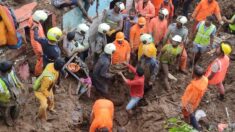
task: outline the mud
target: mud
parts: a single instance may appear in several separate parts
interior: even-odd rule
[[[186,75],[179,73],[173,73],[178,80],[177,82],[171,81],[172,88],[170,92],[165,92],[165,87],[162,81],[160,72],[160,75],[157,79],[153,88],[145,94],[144,98],[138,105],[134,111],[133,115],[129,116],[125,111],[125,107],[128,102],[129,96],[128,88],[121,79],[117,75],[112,83],[113,84],[110,88],[111,97],[115,104],[114,132],[118,131],[137,132],[165,132],[164,126],[164,122],[167,118],[181,116],[180,103],[180,99],[186,86],[191,79],[191,74]],[[55,91],[55,106],[56,114],[52,114],[48,112],[50,120],[46,123],[42,123],[36,119],[39,103],[36,99],[32,91],[32,88],[27,85],[26,90],[30,92],[24,96],[25,100],[19,118],[16,122],[14,127],[7,127],[1,119],[0,122],[0,131],[3,132],[86,132],[89,128],[89,115],[94,101],[99,98],[102,98],[93,88],[91,98],[89,98],[84,95],[79,99],[76,95],[70,94],[70,90],[73,93],[77,86],[76,79],[69,77],[62,80],[60,88]],[[225,111],[225,107],[228,108],[230,115],[230,119],[234,124],[235,120],[235,106],[233,105],[235,101],[235,67],[235,61],[231,62],[229,71],[225,81],[226,98],[224,102],[219,101],[217,98],[217,89],[210,85],[208,91],[200,105],[199,109],[201,109],[205,111],[207,115],[207,119],[209,124],[212,128],[211,132],[215,132],[218,123],[227,123],[227,119]],[[53,7],[43,0],[37,8],[45,8],[53,12],[58,15],[57,20],[60,20],[61,15],[64,11],[55,10]],[[214,59],[208,55],[206,55],[202,62],[201,60],[201,65],[205,67]],[[32,52],[27,53],[27,59],[30,65],[34,65],[34,60]],[[229,5],[230,0],[221,0],[224,5]],[[16,6],[17,4],[13,2],[9,4]],[[231,15],[226,10],[226,15]],[[60,21],[56,22],[60,24]]]

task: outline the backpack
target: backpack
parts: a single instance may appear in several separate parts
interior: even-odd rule
[[[3,79],[0,78],[0,102],[6,103],[10,101],[10,96],[11,98],[10,92],[6,84],[3,80]]]
[[[41,85],[41,81],[43,77],[49,77],[50,80],[54,80],[55,78],[55,77],[52,73],[47,70],[44,70],[42,74],[36,79],[34,83],[33,88],[34,91],[38,91]]]

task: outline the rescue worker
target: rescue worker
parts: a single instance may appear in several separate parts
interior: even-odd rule
[[[133,80],[127,79],[125,77],[122,73],[122,72],[117,73],[122,77],[124,81],[128,86],[130,88],[130,92],[131,98],[129,102],[126,107],[126,112],[127,110],[128,114],[132,114],[132,110],[138,103],[143,97],[144,95],[144,81],[145,79],[144,74],[144,70],[139,66],[136,67],[138,68],[135,68],[129,64],[125,63],[124,63],[128,68],[131,72],[135,74],[135,76]]]
[[[68,32],[66,36],[64,37],[63,42],[63,49],[65,52],[66,57],[68,57],[65,59],[69,60],[69,58],[73,56],[73,53],[74,55],[77,51],[78,53],[78,43],[76,43],[75,38],[75,32]]]
[[[192,39],[193,41],[194,39],[193,44],[194,59],[190,59],[193,61],[193,60],[195,61],[190,63],[193,63],[195,65],[200,58],[202,54],[203,53],[208,51],[208,50],[213,48],[213,46],[214,38],[216,34],[216,27],[213,23],[213,18],[212,16],[208,16],[206,19],[206,21],[202,21],[198,24],[196,29],[193,35]]]
[[[222,42],[218,48],[216,49],[216,53],[217,57],[208,67],[205,76],[208,77],[209,81],[209,85],[216,85],[218,89],[220,94],[219,97],[220,100],[224,100],[225,91],[224,88],[223,82],[224,80],[229,66],[230,60],[228,56],[232,51],[232,49],[229,42]]]
[[[145,17],[147,23],[146,24],[148,28],[148,24],[150,21],[155,15],[155,10],[154,6],[150,0],[139,0],[136,6],[136,8],[137,12],[140,16]]]
[[[102,95],[107,96],[108,92],[108,88],[109,88],[108,82],[113,76],[114,75],[108,72],[110,71],[108,71],[111,64],[111,57],[114,52],[115,52],[116,48],[114,44],[112,43],[110,43],[106,45],[104,49],[104,53],[100,55],[100,56],[97,62],[94,67],[92,77],[92,83],[93,85]]]
[[[93,106],[91,116],[91,125],[89,131],[90,132],[112,132],[113,127],[114,109],[114,105],[112,101],[105,99],[99,99],[97,100],[96,100]]]
[[[153,48],[154,50],[154,55],[153,53],[151,57],[156,58],[157,54],[157,50],[154,43],[153,44],[153,39],[151,35],[149,34],[142,34],[140,38],[141,42],[138,49],[138,60],[140,60],[140,59],[143,54],[143,50],[145,46],[149,46]]]
[[[184,17],[185,15],[188,19],[188,14],[190,7],[190,6],[193,1],[194,0],[184,0],[183,4],[183,8],[182,13]]]
[[[137,23],[138,22],[138,18],[136,12],[137,11],[133,8],[129,10],[129,15],[125,17],[124,18],[124,23],[123,30],[125,37],[126,40],[129,41],[130,41],[130,33],[131,27]]]
[[[61,29],[57,28],[59,27],[54,27],[50,29],[49,30],[47,33],[47,38],[43,37],[40,37],[38,32],[39,28],[37,26],[33,26],[35,27],[32,27],[34,31],[34,39],[41,44],[43,52],[43,67],[45,67],[48,65],[46,64],[52,63],[58,58],[61,56],[61,51],[58,45],[58,41],[61,39],[62,33]]]
[[[207,77],[204,76],[204,69],[197,65],[198,66],[195,66],[193,73],[193,79],[188,86],[187,86],[185,91],[182,97],[181,98],[182,107],[182,111],[184,118],[186,122],[191,124],[195,129],[199,130],[199,125],[195,117],[194,113],[199,105],[203,96],[205,93],[207,89],[208,84],[208,80]]]
[[[143,50],[143,55],[142,55],[138,64],[138,66],[142,67],[142,69],[144,69],[145,82],[144,87],[145,85],[145,91],[151,89],[154,84],[155,80],[159,70],[159,63],[157,59],[152,56],[155,54],[156,50],[151,46],[146,46]]]
[[[1,63],[0,64],[0,70],[2,74],[0,75],[2,75],[2,79],[7,83],[8,87],[9,87],[13,90],[16,91],[18,95],[19,94],[21,93],[18,93],[19,92],[21,91],[18,89],[23,89],[24,86],[23,85],[18,77],[17,77],[15,69],[13,66],[13,62],[9,61],[5,61]]]
[[[164,0],[151,0],[151,1],[155,8],[155,14],[156,12],[155,16],[159,15],[157,14],[159,11],[161,7],[161,5],[163,1]]]
[[[176,35],[172,37],[172,39],[171,44],[166,44],[162,49],[159,56],[160,56],[160,61],[164,74],[164,82],[166,86],[167,89],[165,90],[169,91],[171,88],[168,80],[169,70],[169,66],[171,65],[175,65],[176,69],[178,69],[179,65],[176,64],[179,64],[180,57],[181,51],[182,53],[182,48],[179,46],[182,41],[182,37],[178,35]]]
[[[163,40],[163,39],[165,36],[167,32],[167,25],[168,27],[167,21],[167,17],[169,13],[167,9],[163,8],[159,10],[159,12],[158,16],[154,17],[150,22],[149,27],[149,32],[153,37],[155,46],[157,47],[160,42],[162,46]]]
[[[235,34],[235,12],[234,14],[230,20],[228,20],[224,15],[222,18],[225,23],[229,24],[228,29],[229,27],[228,31],[233,34]]]
[[[40,38],[45,38],[45,36],[43,28],[41,23],[45,21],[48,17],[47,13],[45,11],[41,10],[36,10],[38,11],[35,11],[33,15],[30,17],[28,22],[31,28],[30,27],[30,41],[34,52],[36,56],[36,63],[34,71],[34,75],[37,76],[38,76],[42,73],[43,69],[43,52],[41,44],[34,39],[34,30],[32,28],[34,25],[37,25],[38,29],[38,34]]]
[[[0,70],[1,74],[0,83],[0,108],[6,124],[9,126],[13,126],[14,124],[14,120],[18,118],[20,110],[20,105],[22,102],[20,98],[22,97],[22,94],[21,89],[22,91],[24,87],[23,85],[17,76],[15,70],[11,61],[4,61],[0,63]]]
[[[85,61],[86,57],[87,58],[90,45],[89,42],[88,35],[89,37],[88,30],[89,32],[89,27],[84,23],[80,24],[79,24],[76,30],[75,36],[75,40],[78,45],[77,48],[78,46],[78,50],[80,54],[81,55],[79,55],[82,60]]]
[[[130,45],[124,38],[124,33],[122,32],[118,32],[116,35],[116,40],[112,43],[115,45],[116,49],[112,56],[112,64],[120,64],[126,62],[130,63],[129,62],[130,58],[130,54],[131,50]]]
[[[138,23],[131,27],[130,32],[130,39],[131,55],[131,61],[133,62],[131,62],[134,66],[136,62],[134,61],[137,60],[137,54],[139,46],[141,42],[140,43],[140,38],[141,34],[147,33],[146,20],[144,17],[140,17],[138,20]]]
[[[174,6],[170,0],[164,0],[162,4],[161,3],[161,8],[163,8],[167,9],[169,13],[168,18],[168,23],[171,23],[172,19],[174,15]]]
[[[114,7],[113,9],[105,11],[104,13],[104,17],[103,22],[107,23],[111,28],[109,32],[107,32],[107,43],[112,43],[115,39],[116,33],[122,30],[123,28],[123,17],[121,13],[120,12],[125,9],[125,7],[123,3],[121,2],[117,2]]]
[[[214,14],[218,20],[221,25],[225,24],[224,23],[222,19],[219,5],[217,1],[215,0],[201,0],[200,2],[195,9],[192,15],[193,20],[194,18],[194,22],[193,31],[194,31],[198,23],[199,22],[205,20],[207,16],[210,16]]]
[[[187,18],[184,16],[178,16],[176,20],[176,23],[173,23],[169,25],[168,30],[164,39],[163,45],[164,44],[169,40],[171,40],[173,36],[177,35],[181,36],[182,40],[180,45],[183,50],[182,51],[181,56],[180,67],[180,71],[186,74],[187,74],[187,69],[186,71],[187,65],[187,53],[185,47],[186,41],[188,37],[188,28],[185,26],[184,26],[187,22]]]
[[[98,28],[98,32],[96,37],[95,44],[94,59],[94,65],[98,60],[100,55],[103,53],[105,45],[107,44],[107,40],[106,35],[109,30],[110,30],[110,26],[108,24],[104,23],[100,24]]]
[[[40,77],[34,82],[37,83],[38,87],[34,88],[34,93],[37,99],[39,100],[40,104],[39,111],[37,117],[43,121],[47,121],[47,109],[50,111],[55,113],[56,112],[54,109],[54,99],[53,88],[56,84],[59,77],[60,72],[62,69],[65,63],[65,62],[63,59],[60,58],[56,59],[54,63],[49,63],[46,67]]]

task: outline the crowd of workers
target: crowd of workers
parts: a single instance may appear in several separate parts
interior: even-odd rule
[[[192,80],[187,87],[182,97],[182,112],[186,121],[192,124],[195,129],[199,130],[200,128],[195,118],[194,113],[207,89],[208,85],[215,85],[219,90],[219,99],[224,101],[225,95],[223,81],[226,75],[229,64],[229,55],[232,50],[229,42],[224,41],[219,44],[214,44],[214,39],[216,35],[217,28],[213,14],[215,15],[220,25],[228,24],[229,32],[235,34],[235,19],[234,15],[229,21],[226,17],[221,16],[220,8],[216,0],[201,0],[197,5],[191,17],[187,14],[192,0],[185,0],[183,4],[183,12],[179,14],[176,10],[179,6],[178,0],[139,0],[131,1],[113,0],[110,5],[110,9],[104,11],[102,20],[98,27],[98,31],[90,31],[89,27],[86,23],[79,24],[75,30],[67,32],[63,32],[59,27],[51,27],[45,36],[42,23],[47,20],[48,14],[43,10],[39,10],[35,11],[29,20],[30,30],[30,42],[36,57],[36,62],[34,74],[37,78],[33,85],[34,93],[40,104],[37,117],[42,120],[47,120],[47,111],[56,112],[54,108],[54,98],[53,89],[58,88],[57,82],[64,76],[68,75],[64,67],[65,63],[74,55],[78,56],[79,63],[75,62],[69,64],[68,70],[75,72],[82,70],[86,71],[85,77],[80,77],[81,88],[76,93],[80,92],[82,93],[89,92],[88,97],[90,97],[90,88],[93,86],[105,99],[99,99],[93,104],[90,132],[112,132],[114,113],[114,105],[108,91],[112,85],[108,82],[113,80],[114,76],[122,78],[129,88],[130,94],[130,100],[126,106],[126,110],[131,116],[133,109],[144,96],[144,93],[154,87],[157,77],[159,73],[163,75],[162,79],[168,92],[172,90],[171,85],[168,79],[173,77],[170,71],[179,71],[183,74],[189,74],[190,69],[192,72]],[[0,63],[1,78],[0,81],[0,102],[7,103],[13,98],[12,92],[12,87],[16,88],[23,88],[23,85],[18,78],[11,61],[5,61]],[[17,44],[17,36],[15,31],[6,32],[12,28],[5,17],[4,11],[10,12],[7,6],[1,3],[0,8],[0,45],[10,45]],[[214,48],[217,58],[206,68],[199,67],[201,56]],[[121,71],[114,74],[109,71],[110,67],[114,65],[123,65],[129,69],[134,75],[133,79],[128,79]],[[72,6],[81,6],[81,1],[71,0],[53,0],[52,4],[58,8],[62,8]],[[87,0],[81,10],[88,21],[93,22],[87,14],[89,7],[94,2],[91,0]],[[89,39],[89,32],[97,32],[93,50]],[[86,70],[88,66],[85,62],[91,55],[92,69]],[[192,17],[194,25],[190,28],[186,25]],[[12,32],[16,38],[8,39]],[[58,46],[62,40],[63,46]],[[131,3],[130,9],[126,8]],[[61,54],[63,49],[65,54]],[[10,20],[13,22],[13,16]]]

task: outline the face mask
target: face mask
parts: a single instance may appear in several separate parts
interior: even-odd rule
[[[86,34],[84,33],[86,32],[82,31],[79,33],[84,36]]]
[[[162,20],[164,19],[164,16],[163,15],[159,15],[159,19]]]
[[[143,28],[145,26],[143,25],[139,25],[140,28]]]
[[[134,18],[134,16],[129,16],[130,20],[133,20]]]
[[[117,40],[118,44],[122,44],[122,41],[118,41]]]
[[[108,31],[103,31],[103,34],[106,34],[107,32]]]
[[[143,44],[147,44],[147,41],[143,41]]]

